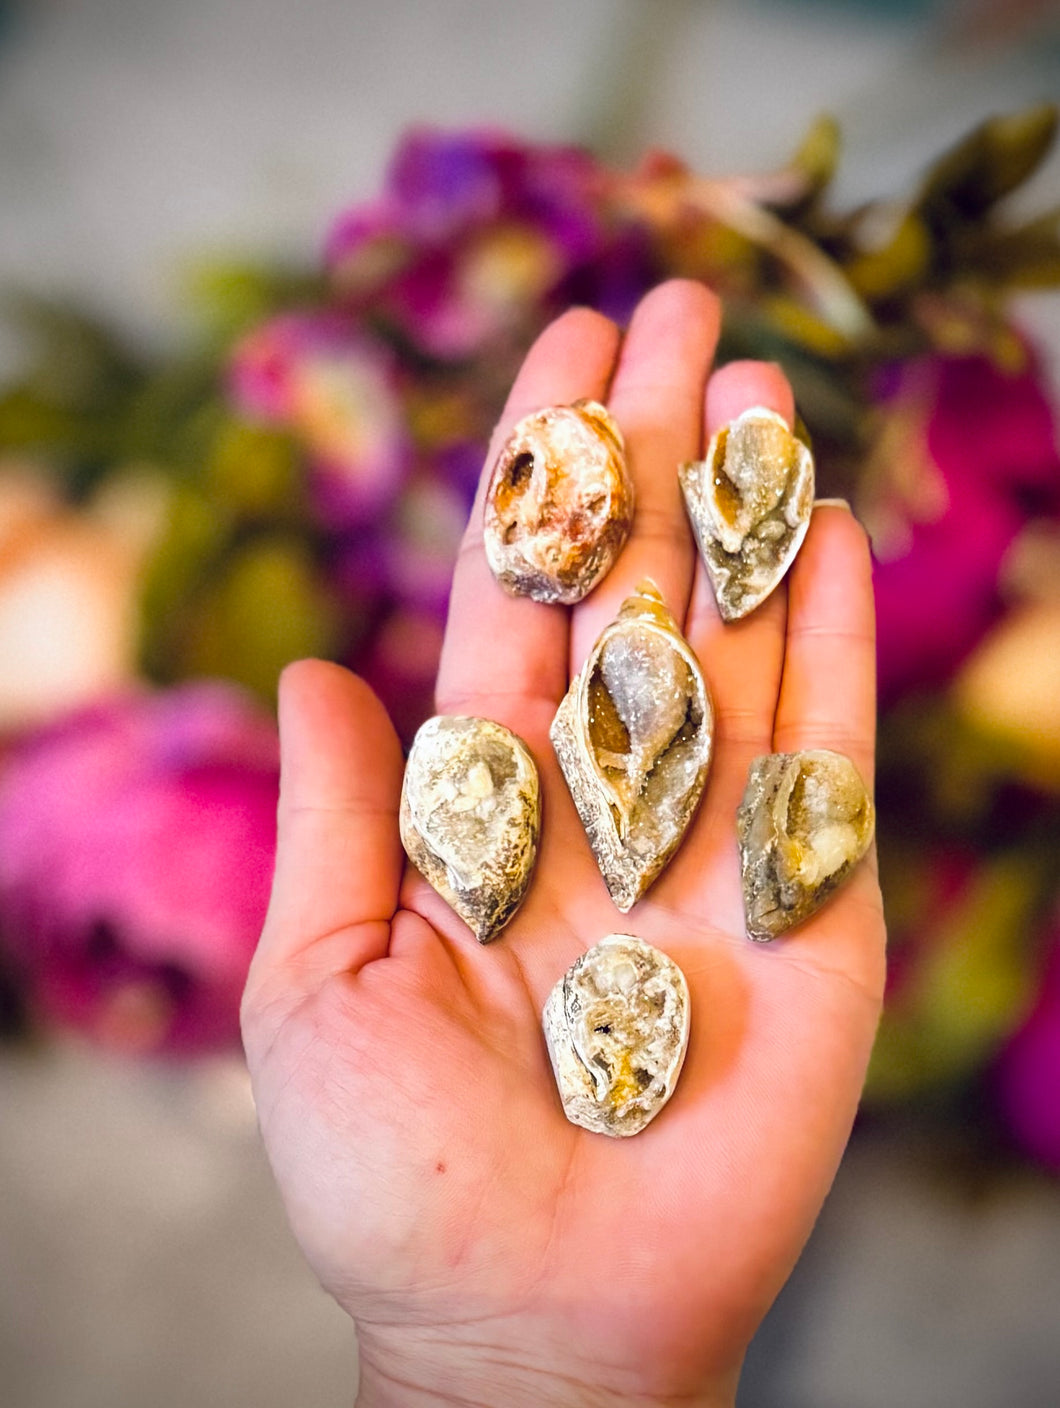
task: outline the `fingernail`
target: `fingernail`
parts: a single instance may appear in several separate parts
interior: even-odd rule
[[[841,497],[831,497],[829,498],[821,498],[815,499],[813,507],[835,507],[843,509],[848,512],[852,512],[851,504],[845,499]]]

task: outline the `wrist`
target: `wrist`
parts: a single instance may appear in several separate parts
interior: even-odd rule
[[[384,1335],[359,1326],[360,1381],[355,1408],[515,1408],[733,1408],[738,1372],[726,1377],[726,1382],[707,1385],[660,1383],[658,1373],[617,1371],[602,1364],[572,1360],[568,1353],[513,1350],[511,1346],[481,1341],[468,1335],[466,1328],[388,1330]]]

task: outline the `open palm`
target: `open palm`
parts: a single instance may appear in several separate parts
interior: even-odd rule
[[[606,401],[625,434],[638,498],[634,532],[611,575],[573,610],[505,597],[486,568],[475,509],[456,572],[438,690],[439,712],[488,716],[524,738],[540,767],[544,821],[538,865],[524,906],[496,942],[484,948],[401,856],[396,819],[402,767],[399,744],[380,704],[361,681],[332,665],[307,661],[287,671],[281,692],[282,786],[279,851],[272,906],[247,988],[243,1024],[262,1131],[296,1234],[319,1277],[359,1323],[363,1403],[731,1403],[744,1348],[808,1236],[849,1132],[878,1015],[883,973],[883,914],[871,856],[825,910],[785,939],[764,947],[745,938],[734,821],[750,761],[759,753],[825,745],[847,753],[872,778],[874,691],[871,585],[865,536],[845,509],[820,507],[786,585],[746,621],[722,626],[684,516],[675,468],[702,453],[705,435],[752,404],[792,416],[791,390],[775,366],[741,362],[709,375],[720,315],[715,298],[697,284],[669,282],[643,300],[624,338],[606,318],[578,309],[558,319],[533,346],[514,388],[496,440],[525,412],[587,396]],[[549,744],[548,727],[567,685],[623,598],[643,576],[654,578],[702,663],[716,706],[715,756],[703,803],[678,854],[646,898],[624,917],[611,904]],[[693,1027],[681,1083],[664,1113],[636,1139],[612,1140],[567,1123],[553,1081],[539,1021],[547,993],[576,957],[611,931],[636,934],[673,956],[689,980]]]

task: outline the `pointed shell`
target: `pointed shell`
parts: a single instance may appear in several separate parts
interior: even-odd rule
[[[811,452],[776,412],[757,406],[740,415],[712,437],[705,460],[681,465],[678,475],[699,550],[711,578],[721,616],[726,621],[738,619],[756,608],[777,586],[795,558],[808,528],[814,500],[814,467]]]
[[[625,913],[644,894],[677,849],[702,794],[711,757],[714,709],[698,662],[653,583],[645,580],[624,603],[617,618],[604,630],[560,706],[550,731],[555,751],[607,887],[616,906]]]
[[[612,933],[578,959],[550,993],[543,1015],[545,1036],[565,1114],[571,1122],[593,1131],[618,1137],[637,1134],[655,1117],[673,1093],[687,1049],[691,1007],[686,980],[680,969],[668,956],[636,937]]]
[[[487,719],[458,716],[437,716],[424,723],[415,736],[406,765],[399,815],[401,840],[409,859],[483,942],[493,939],[514,914],[526,891],[535,862],[540,825],[540,801],[537,768],[524,742],[504,727]]]
[[[826,749],[759,757],[752,765],[737,819],[748,936],[766,942],[815,913],[848,876],[870,845],[874,829],[874,808],[859,772],[846,756]]]
[[[483,533],[486,557],[493,574],[507,592],[549,603],[572,604],[582,599],[609,571],[629,535],[633,518],[633,485],[627,469],[623,439],[616,423],[602,405],[585,399],[574,404],[543,409],[517,422],[491,473],[484,506]]]

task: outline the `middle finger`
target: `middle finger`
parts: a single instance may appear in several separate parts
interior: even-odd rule
[[[657,286],[641,301],[629,325],[607,405],[624,436],[635,493],[634,523],[629,540],[607,578],[571,613],[570,672],[576,675],[600,632],[613,620],[623,600],[646,575],[654,579],[677,622],[683,622],[693,580],[694,550],[676,471],[680,462],[700,456],[704,389],[716,345],[720,323],[720,302],[704,285],[688,280],[673,280]]]

